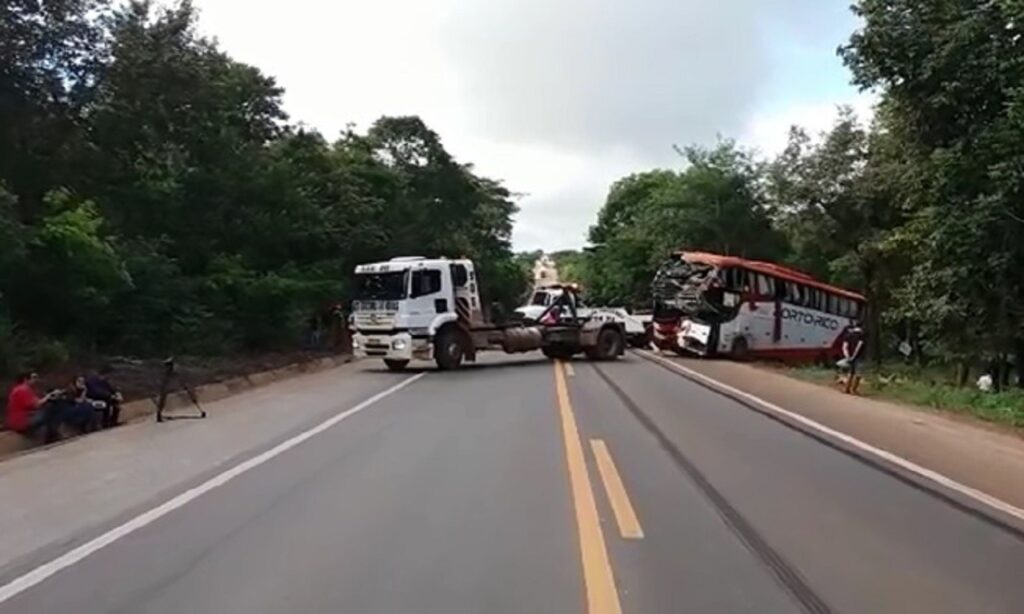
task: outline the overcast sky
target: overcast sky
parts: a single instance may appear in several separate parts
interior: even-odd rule
[[[258,66],[286,88],[285,106],[291,117],[334,137],[348,122],[364,128],[381,115],[419,114],[443,139],[448,151],[522,195],[514,238],[516,250],[580,247],[611,183],[626,174],[656,167],[680,167],[672,144],[713,143],[720,134],[772,154],[784,145],[789,124],[798,123],[816,132],[830,126],[837,104],[852,104],[866,114],[870,103],[854,89],[835,51],[857,25],[846,0],[512,0],[266,0],[194,0],[200,11],[200,28],[237,59]]]

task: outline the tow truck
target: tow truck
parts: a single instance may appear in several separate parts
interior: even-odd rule
[[[470,259],[399,257],[387,261],[358,265],[355,270],[356,296],[352,306],[353,351],[356,359],[379,358],[392,370],[404,370],[412,360],[433,360],[439,369],[449,370],[474,361],[481,351],[520,353],[540,350],[550,359],[566,359],[580,353],[592,360],[615,360],[625,352],[626,336],[623,325],[612,313],[600,310],[579,311],[576,288],[567,285],[560,287],[562,293],[531,322],[512,317],[504,317],[498,304],[485,309],[481,301],[476,267]]]
[[[621,307],[600,307],[592,308],[588,306],[577,297],[569,297],[575,302],[577,310],[580,314],[588,315],[593,311],[603,312],[607,316],[613,317],[622,324],[629,345],[635,348],[645,348],[650,344],[652,319],[651,315],[634,314]],[[516,309],[514,313],[526,323],[533,323],[537,321],[540,315],[560,297],[566,285],[570,286],[578,293],[578,287],[572,284],[545,284],[534,289],[527,303]]]

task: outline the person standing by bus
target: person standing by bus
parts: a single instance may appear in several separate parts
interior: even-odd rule
[[[846,371],[846,378],[844,390],[847,394],[857,394],[861,378],[858,371],[858,364],[863,354],[865,341],[865,334],[859,322],[854,322],[843,333],[842,347],[843,358],[838,364]]]

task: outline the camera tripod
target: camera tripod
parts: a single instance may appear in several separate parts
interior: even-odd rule
[[[164,360],[164,371],[159,396],[156,402],[157,408],[156,418],[158,422],[183,419],[203,419],[207,417],[207,412],[202,408],[194,391],[177,371],[174,356]],[[172,379],[180,386],[181,390],[185,392],[192,404],[200,413],[193,415],[177,415],[165,416],[164,411],[166,407],[167,397],[170,390]]]

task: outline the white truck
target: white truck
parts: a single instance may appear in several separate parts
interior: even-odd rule
[[[580,313],[575,309],[578,299],[573,289],[567,286],[558,300],[549,305],[535,322],[527,323],[519,319],[501,317],[499,308],[485,309],[481,301],[477,274],[473,261],[465,259],[402,257],[387,261],[360,265],[355,268],[356,295],[352,305],[353,350],[356,358],[380,358],[392,370],[402,370],[413,360],[434,360],[440,369],[455,369],[465,361],[475,361],[478,352],[492,350],[516,353],[540,350],[550,358],[569,358],[581,352],[593,360],[614,360],[624,353],[626,336],[623,326],[612,314],[598,310]]]
[[[586,306],[579,298],[575,299],[577,312],[585,316],[595,311],[613,317],[617,322],[621,323],[629,345],[638,348],[646,348],[650,342],[649,327],[651,323],[651,316],[635,315],[630,313],[624,308],[609,308],[605,307],[593,308]],[[541,314],[554,303],[560,299],[565,292],[563,285],[556,284],[541,286],[535,288],[526,304],[516,309],[515,314],[528,324],[537,322]]]

